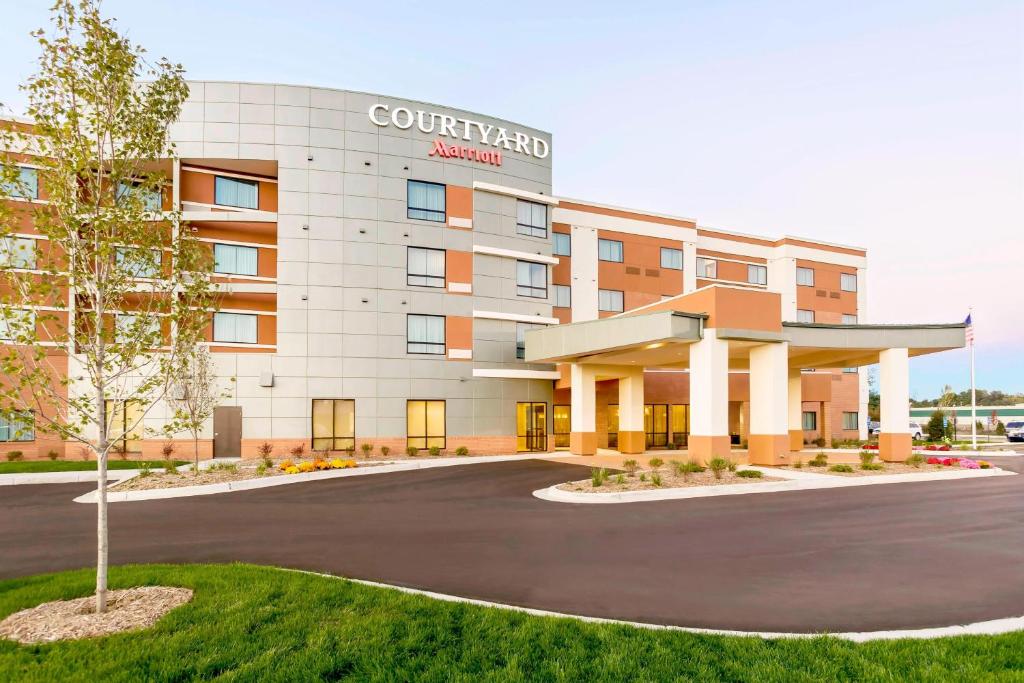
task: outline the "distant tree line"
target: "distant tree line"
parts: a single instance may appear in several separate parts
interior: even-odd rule
[[[970,406],[970,389],[954,393],[948,385],[942,395],[937,398],[918,400],[911,399],[911,407],[937,407]],[[982,389],[976,389],[977,405],[982,406],[1006,406],[1024,403],[1024,393],[1008,393],[996,390],[991,391]]]

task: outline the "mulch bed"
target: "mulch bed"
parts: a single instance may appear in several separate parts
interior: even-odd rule
[[[782,479],[765,475],[761,478],[746,478],[737,476],[735,472],[723,471],[720,479],[716,479],[712,471],[708,470],[701,472],[688,474],[686,478],[675,475],[670,467],[661,467],[658,472],[661,477],[661,486],[655,486],[651,480],[652,470],[638,471],[633,477],[623,473],[624,483],[616,483],[617,473],[610,473],[608,478],[600,487],[594,487],[590,479],[568,482],[556,486],[561,490],[590,493],[607,493],[631,491],[697,487],[736,484],[750,484],[776,482]],[[642,473],[645,478],[643,482],[640,477]]]
[[[96,637],[149,627],[173,609],[190,601],[193,595],[192,589],[177,587],[147,586],[112,591],[108,592],[108,610],[100,615],[95,613],[95,597],[91,596],[69,600],[49,602],[11,614],[0,623],[0,637],[27,644]]]

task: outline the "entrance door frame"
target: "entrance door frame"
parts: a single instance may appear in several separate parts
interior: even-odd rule
[[[238,406],[218,406],[214,408],[213,425],[214,434],[212,452],[212,457],[241,457],[242,421],[242,408]]]
[[[517,427],[517,452],[547,452],[547,402],[522,401],[517,403],[516,417]],[[526,406],[526,413],[525,420],[520,424],[520,406]],[[537,410],[539,406],[542,413],[538,422]],[[520,440],[524,440],[523,447],[520,447]]]

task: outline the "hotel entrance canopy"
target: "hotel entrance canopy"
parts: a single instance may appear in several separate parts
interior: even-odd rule
[[[901,460],[910,455],[911,443],[907,432],[909,393],[908,358],[965,346],[965,324],[911,325],[817,324],[782,322],[781,294],[732,286],[714,285],[608,318],[535,329],[526,333],[525,361],[567,364],[571,394],[571,451],[584,454],[594,451],[594,393],[596,380],[619,379],[619,442],[624,452],[638,452],[643,442],[643,371],[646,367],[689,370],[691,424],[690,451],[699,457],[728,456],[728,374],[730,370],[749,371],[750,399],[750,462],[775,465],[786,461],[789,451],[802,448],[801,407],[802,369],[851,368],[878,363],[880,367],[881,422],[880,453],[885,460]]]

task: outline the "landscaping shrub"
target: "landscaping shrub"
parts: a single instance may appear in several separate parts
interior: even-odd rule
[[[370,443],[363,443],[360,447],[363,453],[364,457],[368,457],[372,453],[373,449],[373,445]]]
[[[464,446],[458,446],[455,451],[455,455],[460,456],[466,456],[470,453],[468,447]]]
[[[672,461],[672,466],[676,476],[681,476],[684,481],[688,481],[688,478],[691,473],[697,473],[702,472],[706,469],[698,463],[695,459],[690,459],[688,462]]]
[[[818,438],[814,440],[815,445],[820,448],[821,448],[825,447],[827,442],[826,441],[824,437],[818,437]]]
[[[999,436],[1006,436],[1006,427],[1002,421],[998,421],[995,430],[995,434]]]
[[[940,410],[936,410],[932,414],[925,428],[927,435],[929,441],[940,441],[953,436],[952,432],[953,428],[952,421],[950,421],[944,426],[943,424],[945,416],[944,412]]]
[[[708,467],[713,473],[715,479],[720,479],[722,473],[728,469],[729,465],[729,461],[724,458],[718,457],[714,457],[708,463]]]
[[[815,457],[808,462],[808,466],[819,467],[823,467],[827,466],[828,462],[828,455],[820,451]]]
[[[623,467],[626,471],[629,476],[633,477],[639,468],[637,460],[633,459],[627,459],[623,461]]]
[[[436,457],[441,455],[441,448],[437,446],[431,446],[428,450],[429,455]]]
[[[138,475],[140,478],[144,478],[150,476],[151,472],[148,464],[143,464]]]
[[[119,443],[111,447],[110,452],[117,456],[122,460],[127,460],[128,453],[124,445]]]
[[[917,468],[919,468],[925,461],[923,456],[919,454],[913,454],[907,458],[905,462],[908,465]]]
[[[741,470],[736,472],[737,477],[757,479],[763,478],[763,473],[759,471],[755,470]]]
[[[56,461],[60,456],[59,452],[53,449],[51,449],[47,452],[47,456],[50,461]]]
[[[863,470],[879,471],[884,470],[884,465],[881,463],[868,463],[864,464],[862,463],[860,467]]]
[[[874,453],[867,451],[860,451],[859,456],[861,463],[862,469],[868,469],[865,466],[872,464],[875,458],[876,457]]]
[[[839,440],[835,438],[834,437],[831,441],[831,448],[833,449],[837,449],[839,448],[841,444]]]
[[[163,464],[163,466],[165,473],[170,475],[177,474],[177,470],[172,460],[166,460]]]
[[[652,472],[651,477],[651,482],[653,486],[658,487],[662,487],[662,479],[661,475],[657,472]]]
[[[603,485],[607,478],[607,470],[604,468],[591,468],[591,479],[592,487],[599,487]]]
[[[829,471],[843,473],[853,473],[853,469],[850,465],[846,464],[835,464],[828,468]]]
[[[163,444],[161,448],[161,452],[164,459],[166,460],[170,460],[175,451],[175,443],[168,441]]]
[[[411,457],[415,457],[417,456],[419,451],[416,447],[409,446],[406,450],[407,455]]]
[[[625,484],[626,480],[624,474],[620,473],[616,475],[615,479],[615,483],[618,484]]]
[[[290,454],[295,457],[300,458],[304,456],[305,450],[305,445],[301,443],[290,449]]]
[[[382,456],[387,457],[389,454],[391,450],[389,446],[384,445],[380,447],[380,452]]]
[[[284,471],[285,471],[289,468],[294,466],[291,460],[286,460],[281,463],[280,462],[279,468]]]
[[[646,473],[641,472],[639,478],[639,479],[641,482],[645,482],[647,479]]]
[[[734,461],[730,459],[726,459],[727,465],[727,469],[731,472],[735,472],[737,468],[737,462]]]
[[[659,458],[660,457],[656,457],[649,460],[649,465],[653,471],[657,472],[658,470],[664,463],[663,459]]]
[[[261,462],[256,468],[257,476],[264,476],[268,468],[265,462]]]
[[[793,464],[792,467],[796,469],[800,469],[803,468],[803,460],[798,458]]]
[[[23,460],[23,452],[19,450],[12,450],[7,453],[6,457],[9,462],[18,462]]]
[[[265,462],[269,462],[273,452],[273,445],[270,443],[265,441],[257,447],[257,453],[261,459]]]
[[[84,461],[88,461],[90,457],[91,452],[89,446],[81,446],[78,450],[79,458]]]

